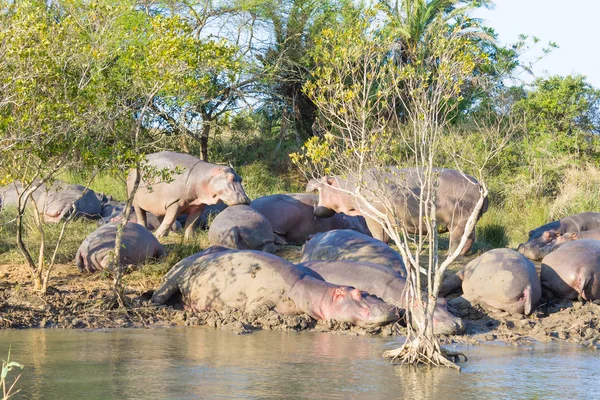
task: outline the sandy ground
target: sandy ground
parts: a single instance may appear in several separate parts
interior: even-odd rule
[[[160,278],[145,275],[137,270],[126,277],[126,293],[133,301],[133,307],[128,310],[107,310],[104,304],[110,293],[111,280],[107,274],[80,274],[74,263],[57,265],[54,272],[49,293],[42,297],[32,292],[27,267],[23,265],[0,265],[0,328],[63,328],[86,329],[182,325],[207,325],[237,334],[249,333],[258,329],[335,331],[341,333],[360,335],[370,334],[401,335],[406,333],[405,328],[398,323],[371,329],[360,328],[334,321],[316,321],[305,315],[297,316],[282,316],[266,308],[250,314],[231,309],[198,313],[182,310],[180,306],[170,307],[156,307],[147,302],[152,292],[160,283]],[[527,317],[488,309],[478,304],[471,304],[459,297],[449,300],[450,311],[463,319],[466,329],[465,334],[441,337],[444,343],[475,343],[491,340],[500,340],[516,344],[532,341],[568,341],[594,348],[600,348],[600,306],[596,304],[566,301],[543,301],[533,314]],[[298,261],[300,257],[300,247],[287,246],[278,254],[292,261]],[[462,257],[451,269],[450,274],[455,272],[474,257]]]

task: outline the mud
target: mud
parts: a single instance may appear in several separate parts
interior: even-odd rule
[[[40,296],[32,291],[27,268],[23,265],[0,265],[0,329],[45,328],[90,329],[145,327],[206,325],[237,334],[246,334],[258,330],[280,330],[332,332],[353,335],[406,335],[406,329],[398,323],[372,328],[362,328],[335,321],[316,321],[306,315],[294,316],[283,316],[266,307],[249,314],[229,307],[219,312],[211,311],[196,313],[184,310],[179,306],[154,306],[148,302],[152,292],[160,283],[160,277],[145,275],[141,270],[125,276],[126,294],[132,301],[132,306],[129,310],[107,309],[105,304],[111,293],[110,286],[112,281],[107,274],[80,274],[74,264],[61,264],[56,267],[47,296]],[[449,300],[449,311],[462,318],[466,328],[465,335],[441,336],[443,343],[464,343],[475,344],[486,341],[499,340],[516,345],[533,341],[566,341],[593,348],[600,348],[600,305],[589,302],[545,300],[530,316],[514,315],[486,308],[479,304],[472,304],[459,297]],[[299,257],[300,250],[291,246],[286,246],[279,254],[293,261]],[[474,257],[462,257],[449,273],[454,273]]]

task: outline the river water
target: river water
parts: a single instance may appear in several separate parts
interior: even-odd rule
[[[0,330],[0,358],[5,358],[10,344],[12,348],[12,359],[26,365],[18,387],[23,389],[14,399],[186,399],[209,398],[310,398],[318,399],[377,398],[439,399],[480,398],[486,399],[515,398],[600,398],[600,354],[595,351],[564,343],[553,343],[514,347],[497,343],[455,347],[470,356],[461,373],[443,368],[411,368],[391,365],[381,357],[383,351],[397,347],[400,339],[394,338],[350,336],[326,333],[262,331],[240,336],[210,328],[133,329],[88,332],[65,330]]]

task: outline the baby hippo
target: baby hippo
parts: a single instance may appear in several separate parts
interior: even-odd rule
[[[541,283],[545,293],[552,297],[574,300],[580,298],[589,301],[600,299],[600,240],[590,239],[582,239],[566,243],[543,259],[541,269]]]
[[[320,275],[326,281],[334,284],[352,286],[376,296],[400,309],[406,309],[408,305],[404,293],[406,281],[399,273],[379,264],[351,261],[310,261],[302,264]],[[433,329],[435,334],[455,334],[463,331],[464,327],[461,320],[448,312],[445,299],[439,297],[433,315]],[[414,327],[423,327],[422,310],[417,309],[421,304],[415,304],[411,322]]]
[[[273,233],[272,226],[264,216],[247,205],[237,205],[228,207],[216,216],[211,225],[208,232],[208,238],[211,245],[219,245],[233,249],[248,250],[259,250],[274,253],[277,251],[276,244],[286,244],[285,241]]]
[[[103,270],[109,268],[111,259],[111,253],[114,252],[118,223],[110,223],[100,227],[90,234],[86,238],[80,246],[76,255],[76,262],[79,269],[82,272],[86,271],[92,273],[98,270]],[[122,246],[120,254],[120,261],[122,265],[138,265],[143,263],[149,259],[159,259],[164,253],[164,248],[152,234],[148,229],[136,223],[128,222],[124,229],[122,239]]]
[[[462,286],[463,298],[471,302],[480,302],[497,309],[509,312],[511,314],[520,314],[529,315],[541,301],[541,286],[534,264],[524,256],[511,249],[494,249],[473,260],[454,276],[445,280],[440,289],[440,297],[457,290]]]
[[[397,272],[404,277],[406,276],[406,270],[401,256],[390,247],[381,241],[353,230],[334,230],[309,236],[307,241],[302,250],[302,257],[301,262],[325,260],[329,261],[344,260],[351,261],[368,262],[383,265]]]

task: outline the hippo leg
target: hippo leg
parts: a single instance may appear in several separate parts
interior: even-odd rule
[[[283,237],[278,234],[274,232],[274,243],[277,245],[286,245],[288,244],[284,237]]]
[[[158,228],[155,232],[155,237],[160,238],[168,235],[171,226],[175,220],[180,207],[177,203],[173,203],[167,208],[166,213],[162,222]]]
[[[184,239],[186,242],[190,240],[195,224],[202,214],[205,208],[205,205],[201,205],[193,210],[189,211],[188,215],[185,222],[184,231]]]
[[[449,253],[453,252],[458,246],[464,233],[464,226],[460,225],[455,227],[451,231],[450,236],[450,240]],[[475,230],[474,229],[472,233],[468,237],[464,247],[459,255],[464,255],[470,251],[472,246],[475,241]]]
[[[137,223],[145,227],[146,228],[148,228],[147,220],[146,211],[144,210],[140,207],[134,204],[134,208],[137,220]]]

